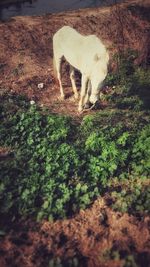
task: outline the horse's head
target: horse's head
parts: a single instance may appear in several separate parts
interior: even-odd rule
[[[90,97],[89,99],[92,104],[94,104],[99,100],[100,90],[102,88],[104,79],[106,78],[107,72],[107,67],[106,63],[105,65],[100,64],[96,64],[96,67],[93,69],[91,77],[91,88]]]

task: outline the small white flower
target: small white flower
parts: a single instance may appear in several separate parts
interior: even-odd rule
[[[38,85],[38,89],[43,89],[44,85],[44,83],[39,83]]]
[[[30,105],[34,105],[35,103],[34,99],[33,101],[32,99],[30,102]]]

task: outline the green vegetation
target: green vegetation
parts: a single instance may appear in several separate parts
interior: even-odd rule
[[[134,176],[130,176],[130,179],[125,179],[119,180],[121,179],[115,178],[113,179],[108,182],[108,192],[110,187],[111,188],[111,192],[109,194],[108,200],[111,204],[113,209],[122,212],[126,212],[134,214],[136,214],[140,213],[141,215],[148,214],[150,213],[150,183],[146,177],[135,178]]]
[[[103,260],[106,262],[110,260],[112,260],[117,263],[119,259],[121,262],[122,260],[121,266],[124,267],[135,267],[144,266],[148,266],[149,258],[149,253],[145,253],[144,255],[144,259],[145,261],[143,263],[143,255],[139,253],[139,254],[135,252],[134,255],[131,254],[127,251],[129,250],[122,250],[118,248],[117,250],[113,247],[110,249],[106,250],[103,254]]]
[[[10,153],[7,157],[3,157],[0,162],[1,173],[0,184],[0,204],[1,208],[0,215],[12,221],[16,220],[20,216],[27,217],[31,216],[35,217],[38,221],[44,218],[51,220],[59,218],[63,218],[89,206],[98,196],[102,196],[108,191],[112,207],[116,210],[123,212],[137,213],[139,212],[143,214],[150,212],[150,192],[148,179],[150,171],[150,127],[149,122],[150,114],[145,96],[148,96],[148,84],[150,80],[149,71],[141,69],[133,70],[132,77],[123,69],[118,79],[115,74],[108,77],[107,82],[113,90],[108,95],[104,93],[103,98],[108,101],[109,105],[105,110],[99,111],[94,115],[86,115],[80,123],[67,116],[61,116],[50,114],[49,110],[40,108],[34,104],[32,106],[25,97],[6,94],[1,96],[0,115],[1,122],[0,129],[1,142],[0,146],[7,148]]]

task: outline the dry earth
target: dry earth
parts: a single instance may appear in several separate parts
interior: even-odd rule
[[[12,232],[0,243],[0,267],[48,267],[50,259],[58,257],[62,260],[63,266],[68,267],[68,260],[77,257],[79,262],[79,267],[120,267],[124,265],[124,258],[128,255],[134,255],[139,265],[138,266],[148,267],[150,263],[150,219],[148,216],[142,217],[135,217],[130,215],[112,211],[109,207],[106,199],[96,200],[93,206],[85,211],[81,210],[80,213],[73,218],[64,220],[59,220],[54,223],[51,223],[46,221],[41,223],[40,225],[33,222],[20,222],[14,226],[12,226]],[[109,257],[108,251],[110,250],[113,256]],[[120,259],[117,256],[116,251],[119,251]],[[132,267],[137,265],[128,265]]]
[[[1,92],[12,91],[18,94],[23,94],[43,105],[49,106],[52,112],[76,115],[77,111],[77,103],[72,96],[71,85],[67,75],[69,66],[65,65],[63,69],[63,81],[67,97],[66,101],[60,101],[60,97],[58,85],[54,79],[52,65],[52,36],[58,29],[64,25],[69,25],[73,27],[83,34],[95,34],[101,38],[109,50],[110,56],[119,50],[129,48],[139,50],[139,56],[137,60],[138,65],[142,62],[148,62],[150,57],[149,52],[150,41],[149,34],[150,27],[149,20],[149,15],[150,7],[147,1],[129,1],[130,4],[119,5],[111,8],[99,8],[82,10],[56,14],[50,14],[45,16],[25,17],[18,17],[14,18],[9,21],[0,24],[0,36],[2,37],[0,41],[0,88]],[[42,90],[37,87],[40,82],[44,83],[44,87]],[[114,66],[112,61],[111,67]]]
[[[67,97],[63,102],[59,98],[59,89],[53,75],[52,62],[52,36],[62,25],[69,25],[75,28],[83,34],[95,34],[101,37],[101,38],[108,48],[111,55],[116,51],[125,48],[137,49],[140,53],[136,64],[149,63],[149,46],[150,42],[149,35],[149,15],[150,7],[147,1],[128,1],[128,3],[110,8],[103,8],[89,9],[57,14],[56,15],[50,14],[45,16],[27,17],[16,17],[7,22],[0,22],[0,36],[2,37],[0,41],[0,93],[14,92],[18,94],[25,94],[31,99],[40,104],[48,106],[52,112],[57,113],[69,114],[73,116],[77,116],[77,101],[74,100],[70,87],[70,82],[67,75],[68,71],[68,67],[65,63],[63,70],[63,81]],[[118,267],[123,266],[124,262],[123,258],[128,254],[134,254],[139,265],[145,267],[150,266],[150,217],[135,217],[130,215],[112,211],[109,206],[106,197],[105,199],[97,200],[92,207],[84,211],[81,210],[79,214],[72,218],[64,220],[59,220],[53,223],[45,221],[40,224],[33,222],[18,222],[18,224],[12,225],[12,230],[5,238],[1,238],[0,249],[0,267],[48,267],[49,260],[54,257],[60,257],[63,261],[65,267],[69,266],[66,259],[76,257],[79,259],[79,266],[98,267]],[[120,258],[112,259],[106,256],[108,249],[112,251],[120,251]],[[44,83],[44,89],[38,89],[38,83]],[[79,76],[78,74],[78,85],[80,85]]]

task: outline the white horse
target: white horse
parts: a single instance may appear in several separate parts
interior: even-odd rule
[[[75,82],[74,68],[80,71],[82,75],[81,82],[81,90],[78,111],[81,112],[85,106],[87,106],[90,102],[94,104],[98,101],[99,97],[100,89],[105,78],[107,74],[107,69],[109,58],[108,52],[103,44],[99,38],[94,35],[83,36],[74,29],[69,26],[64,26],[55,33],[53,37],[53,56],[54,70],[58,79],[60,87],[61,98],[65,99],[64,98],[64,93],[61,80],[61,63],[63,56],[69,64],[70,62],[70,77],[75,98],[78,98],[78,93]]]

